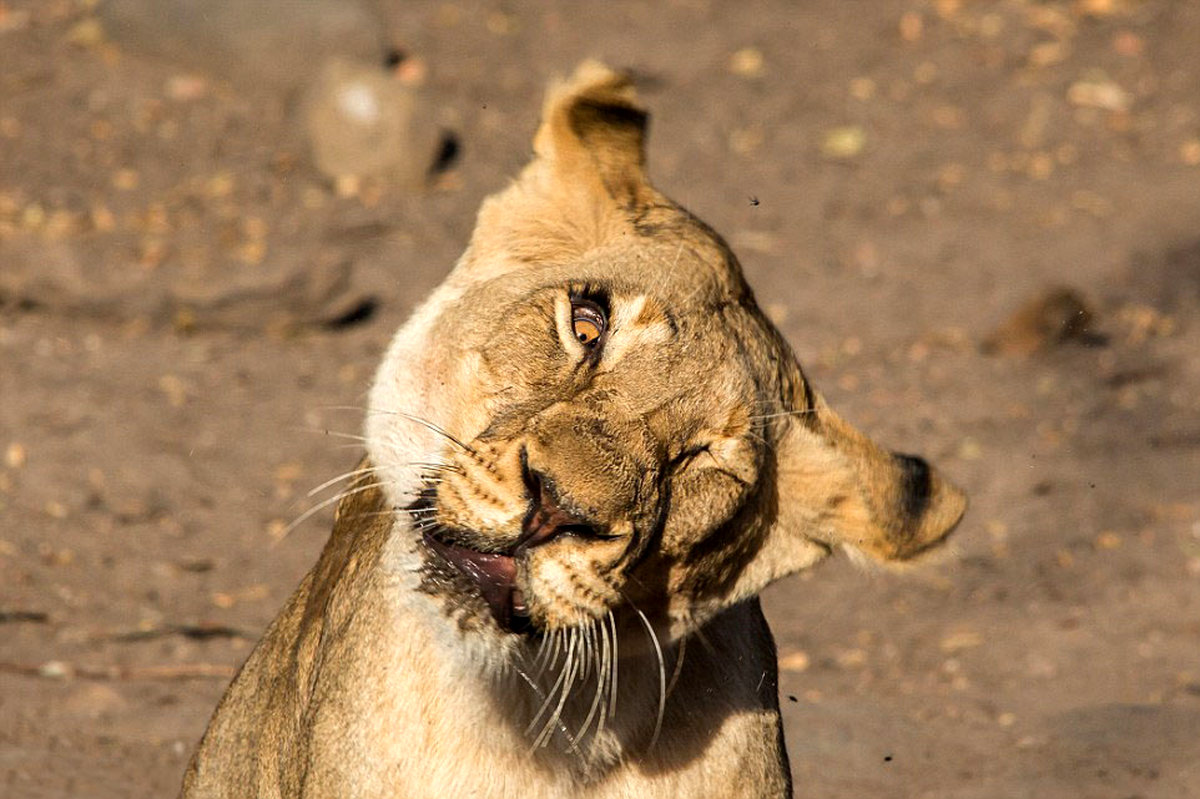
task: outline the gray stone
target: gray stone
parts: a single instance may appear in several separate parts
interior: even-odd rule
[[[370,63],[334,58],[329,61],[305,91],[302,113],[303,123],[315,166],[330,179],[374,176],[414,185],[424,179],[434,160],[439,142],[438,130],[423,105],[416,89]]]

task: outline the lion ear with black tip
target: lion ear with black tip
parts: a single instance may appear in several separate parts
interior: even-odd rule
[[[967,503],[965,493],[946,479],[922,457],[892,452],[880,446],[832,411],[820,396],[814,393],[813,412],[801,423],[794,424],[779,448],[781,521],[794,532],[830,546],[843,546],[880,562],[898,564],[912,561],[941,545],[963,517]]]
[[[774,581],[813,566],[836,549],[885,565],[900,566],[917,561],[943,543],[964,515],[967,496],[921,458],[894,453],[880,447],[833,412],[817,392],[807,389],[808,407],[783,416],[782,429],[773,444],[764,477],[771,483],[759,496],[766,523],[746,548],[750,556],[725,580],[709,581],[709,594],[701,600],[713,607],[724,607],[757,594]]]

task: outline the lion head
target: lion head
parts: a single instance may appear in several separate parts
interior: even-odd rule
[[[367,449],[403,537],[449,611],[499,637],[585,626],[621,608],[635,608],[678,637],[777,579],[814,564],[841,547],[884,561],[908,561],[942,542],[965,510],[965,497],[922,459],[883,450],[832,412],[805,377],[791,349],[757,306],[736,258],[719,235],[650,185],[643,164],[647,118],[625,78],[594,63],[550,90],[534,143],[535,157],[512,184],[484,202],[470,244],[451,274],[398,333],[372,387]]]

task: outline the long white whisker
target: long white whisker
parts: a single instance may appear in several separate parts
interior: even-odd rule
[[[581,658],[580,675],[580,679],[583,680],[591,676],[596,649],[596,645],[594,624],[590,623],[582,629],[582,633],[584,646]]]
[[[612,672],[612,664],[613,644],[609,633],[608,620],[612,613],[610,608],[604,617],[598,620],[601,642],[601,660],[600,673],[597,679],[597,697],[600,704],[599,717],[597,723],[596,736],[602,734],[605,728],[608,714],[608,704],[605,700],[605,695]]]
[[[553,636],[553,632],[549,635],[543,634],[538,645],[537,651],[532,663],[534,679],[540,679],[548,664],[551,650],[550,645]]]
[[[599,620],[593,619],[588,628],[589,639],[592,643],[591,651],[592,659],[595,669],[595,675],[596,687],[592,704],[576,736],[580,741],[599,709],[602,691],[602,679],[601,646],[596,645],[596,637],[598,630],[597,624]]]
[[[666,695],[669,699],[681,676],[687,648],[687,637],[686,635],[679,639],[678,652],[674,666],[673,674],[666,688]]]
[[[680,259],[686,240],[684,233],[681,230],[680,235],[679,244],[671,266],[661,284],[662,286],[667,287],[674,273]]]
[[[303,513],[295,520],[287,526],[279,536],[280,541],[306,520],[321,510],[345,498],[377,487],[377,483],[372,483],[365,486],[360,486],[338,494],[323,501],[314,506]]]
[[[380,470],[383,467],[375,466],[356,469],[333,478],[308,491],[305,496],[310,498],[324,490],[341,481]]]
[[[564,677],[558,703],[535,743],[535,749],[546,745],[550,739],[550,733],[555,723],[560,722],[565,705],[572,691],[575,678],[580,637],[577,628],[570,628],[568,636],[567,652],[563,673]],[[571,748],[575,748],[574,739],[567,735]]]
[[[658,709],[654,731],[648,749],[652,749],[655,744],[660,733],[665,713],[666,685],[665,665],[661,646],[651,624],[645,614],[639,608],[629,603],[642,622],[645,627],[655,651],[658,663],[659,679],[659,698]]]
[[[456,464],[441,462],[430,461],[426,462],[412,462],[407,465],[411,467],[417,467],[435,472],[444,471],[458,473],[462,473],[463,469]]]
[[[403,411],[356,406],[323,406],[327,410],[350,410],[361,411],[368,415],[384,414],[389,415],[395,415],[421,425],[434,432],[446,438],[467,452],[475,454],[475,450],[452,435],[442,428],[430,421]]]
[[[608,616],[611,632],[613,648],[612,661],[612,669],[609,700],[609,717],[615,719],[618,693],[619,640],[615,614],[610,610]]]
[[[474,449],[436,424],[421,417],[401,411],[376,409],[368,409],[367,414],[378,414],[395,415],[422,426],[450,441],[468,453],[477,454]]]
[[[299,427],[294,429],[304,432],[322,435],[332,437],[348,439],[361,442],[367,442],[367,437],[360,435],[342,432],[321,428],[311,428]]]
[[[566,663],[559,671],[558,676],[546,695],[545,701],[531,720],[526,730],[527,736],[536,727],[542,716],[549,708],[552,699],[566,675]],[[551,669],[556,665],[561,646],[561,637],[570,631],[556,630],[551,634],[556,638],[553,645],[553,659],[549,665]],[[538,742],[542,736],[539,734],[532,749],[538,748]]]

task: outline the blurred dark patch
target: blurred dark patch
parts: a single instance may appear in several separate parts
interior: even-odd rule
[[[152,640],[176,635],[193,640],[207,640],[223,638],[234,638],[248,640],[253,640],[257,638],[255,634],[232,627],[213,623],[203,622],[198,624],[172,624],[158,627],[128,631],[105,636],[105,640],[109,640],[120,643],[125,643]]]
[[[1104,376],[1104,383],[1113,388],[1118,388],[1168,376],[1171,369],[1164,363],[1151,363],[1146,365],[1119,369]]]
[[[1157,298],[1165,307],[1176,308],[1186,304],[1200,305],[1200,238],[1187,244],[1170,249],[1164,255],[1159,277],[1160,284]]]
[[[1169,246],[1163,251],[1134,253],[1130,259],[1126,280],[1128,292],[1139,301],[1165,311],[1194,311],[1200,307],[1200,238]]]
[[[332,330],[342,330],[368,322],[375,314],[379,306],[379,302],[377,298],[369,296],[363,298],[344,312],[335,317],[324,322],[323,327]]]
[[[1190,430],[1168,431],[1150,436],[1148,442],[1151,448],[1159,450],[1164,449],[1191,449],[1200,447],[1200,430]]]
[[[1095,330],[1096,314],[1078,291],[1069,286],[1049,287],[1025,303],[983,341],[982,349],[985,353],[1006,356],[1025,356],[1071,342],[1089,346],[1101,346],[1107,343],[1107,338]]]
[[[0,624],[7,623],[44,623],[48,621],[49,617],[47,613],[37,611],[19,610],[0,610]]]
[[[389,69],[393,69],[398,66],[408,58],[408,54],[404,51],[398,48],[391,48],[384,54],[384,66]]]
[[[349,224],[342,225],[329,229],[324,236],[324,241],[328,243],[341,244],[375,240],[383,237],[395,229],[396,225],[390,222],[378,220],[370,220]]]
[[[449,131],[443,131],[438,149],[429,170],[430,177],[435,176],[450,170],[458,161],[461,153],[461,146],[457,135]]]
[[[189,559],[179,561],[175,564],[179,570],[191,573],[205,573],[211,571],[215,568],[215,564],[211,559],[205,558]]]

